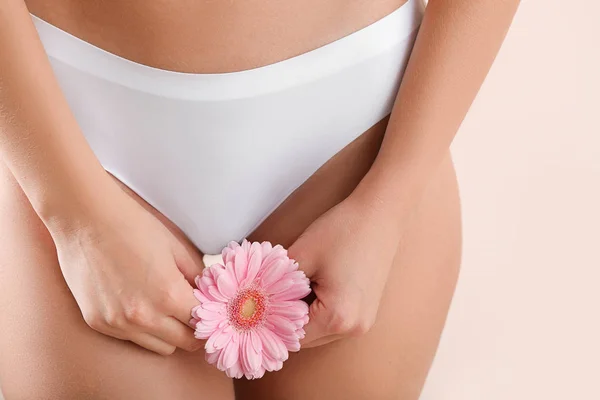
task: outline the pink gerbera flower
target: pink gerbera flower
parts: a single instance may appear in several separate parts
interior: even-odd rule
[[[195,336],[199,339],[208,339],[205,347],[207,361],[226,373],[229,377],[254,379],[262,377],[266,371],[281,370],[283,362],[288,358],[288,351],[296,351],[300,349],[299,339],[304,337],[303,327],[308,321],[308,305],[301,299],[310,293],[309,281],[303,272],[298,270],[298,264],[287,256],[287,251],[281,245],[273,246],[268,242],[250,244],[246,239],[242,244],[231,242],[222,252],[223,263],[205,268],[202,275],[197,277],[194,293],[200,304],[192,310],[192,322],[195,326]]]

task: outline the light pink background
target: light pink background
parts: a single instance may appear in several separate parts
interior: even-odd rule
[[[600,24],[600,3],[592,0],[523,0],[504,45],[453,146],[461,188],[464,211],[464,260],[460,280],[439,350],[421,400],[529,400],[600,399],[600,198]]]
[[[523,0],[505,44],[453,147],[460,180],[464,210],[464,262],[460,280],[438,354],[421,400],[531,400],[600,399],[600,268],[600,25],[600,3],[593,0]]]

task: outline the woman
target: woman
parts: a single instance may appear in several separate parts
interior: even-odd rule
[[[499,48],[517,6],[518,0],[431,0],[425,10],[419,0],[345,1],[283,2],[83,1],[4,0],[0,9],[0,152],[2,160],[0,194],[0,380],[6,399],[284,399],[417,399],[436,349],[458,273],[461,246],[459,204],[449,146]],[[190,281],[203,269],[202,256],[245,237],[283,244],[312,281],[315,296],[300,353],[293,354],[281,370],[254,381],[232,380],[204,362],[202,347],[188,324],[195,302]]]

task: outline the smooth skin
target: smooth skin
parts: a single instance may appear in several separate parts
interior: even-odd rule
[[[22,0],[3,0],[0,15],[0,150],[2,160],[0,196],[0,380],[7,399],[233,398],[232,382],[202,361],[202,352],[185,352],[195,345],[185,318],[193,304],[188,279],[202,269],[201,255],[176,227],[104,171],[87,145],[57,85]],[[237,399],[287,399],[417,399],[436,349],[457,276],[460,259],[460,219],[456,183],[448,148],[494,58],[517,7],[517,0],[431,0],[390,120],[379,123],[333,158],[299,189],[250,237],[255,240],[270,240],[285,245],[314,282],[316,296],[302,351],[288,360],[283,370],[254,382],[236,381]],[[63,2],[28,1],[31,12],[110,51],[157,67],[194,72],[211,72],[244,69],[302,53],[366,25],[401,5],[397,2],[351,3],[346,8],[335,2],[297,9],[265,0],[260,16],[253,17],[257,2],[174,2],[170,9],[132,2]],[[289,37],[274,34],[281,17],[295,33],[307,39],[291,42]],[[203,24],[189,16],[219,16],[220,25]],[[316,24],[308,35],[306,20]]]

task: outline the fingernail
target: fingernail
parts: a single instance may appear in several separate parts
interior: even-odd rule
[[[195,352],[203,348],[203,346],[201,345],[197,346],[195,346],[192,350],[192,352]]]

